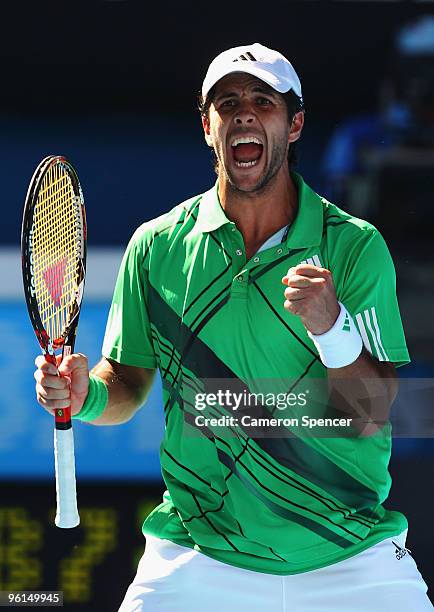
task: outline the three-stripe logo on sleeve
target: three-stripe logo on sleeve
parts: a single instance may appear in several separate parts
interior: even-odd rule
[[[389,361],[389,359],[383,345],[381,338],[380,327],[379,328],[375,306],[364,310],[356,315],[356,322],[365,347],[369,352],[381,361]]]

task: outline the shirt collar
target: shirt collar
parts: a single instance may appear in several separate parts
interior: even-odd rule
[[[309,187],[298,173],[291,172],[292,177],[298,190],[298,211],[296,216],[289,229],[286,240],[286,245],[290,248],[302,248],[320,245],[322,239],[323,223],[323,199]]]
[[[298,190],[298,211],[296,217],[290,226],[286,240],[286,245],[290,248],[301,248],[319,245],[322,239],[323,219],[322,198],[312,190],[298,173],[292,172],[291,174]],[[194,231],[201,232],[212,232],[227,223],[231,222],[226,216],[219,200],[218,191],[218,182],[212,188],[203,194]]]
[[[218,182],[216,182],[214,186],[208,191],[203,194],[199,207],[197,220],[195,226],[195,230],[199,232],[210,232],[215,230],[227,223],[231,222],[226,216],[222,207],[221,206],[218,194]]]

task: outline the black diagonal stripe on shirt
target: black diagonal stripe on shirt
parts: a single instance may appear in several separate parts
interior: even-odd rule
[[[237,548],[231,541],[228,536],[219,530],[211,521],[208,516],[204,515],[204,518],[211,528],[225,540],[231,547],[235,552],[241,552]],[[189,491],[195,502],[199,510],[203,513],[203,510],[196,496],[192,490],[186,485],[187,490]]]
[[[269,549],[273,555],[274,555],[279,559],[282,561],[286,562],[286,560],[275,552],[270,546]]]
[[[308,365],[302,374],[296,380],[290,387],[286,393],[287,396],[292,393],[295,388],[308,373],[314,363],[316,363],[317,359],[316,356]],[[275,405],[270,412],[272,416],[273,415],[274,415],[276,408],[277,410],[277,405]]]
[[[223,493],[221,502],[218,507],[211,509],[206,510],[201,512],[201,513],[196,515],[192,515],[185,519],[183,517],[182,521],[184,524],[192,521],[193,520],[198,520],[203,518],[208,514],[216,513],[221,511],[223,507],[225,502],[224,498],[229,492],[230,491],[225,491],[227,492]]]
[[[201,482],[206,485],[207,485],[210,490],[222,497],[223,495],[222,493],[213,487],[211,483],[200,476],[188,467],[183,464],[178,460],[166,449],[162,451],[179,467],[192,475]]]
[[[171,359],[173,354],[175,355],[173,361],[178,369],[175,374],[168,372],[167,373],[171,375],[173,382],[176,382],[179,372],[180,367],[182,370],[183,383],[193,390],[194,388],[199,394],[202,390],[198,383],[198,380],[189,374],[182,366],[181,359],[176,353],[174,354],[174,347],[169,342],[164,340],[161,336],[158,336],[157,332],[151,329],[151,334],[153,339],[159,346],[160,353]]]
[[[244,442],[243,449],[233,460],[235,464],[240,460],[246,451],[250,458],[262,468],[278,480],[291,487],[307,495],[316,499],[326,507],[333,512],[341,513],[344,519],[356,522],[365,527],[373,527],[356,516],[350,514],[350,508],[341,507],[333,500],[322,495],[278,468],[251,446],[249,446],[250,439],[248,437],[242,438],[243,432],[228,426],[233,432],[240,442]],[[214,433],[205,425],[197,426],[195,420],[195,416],[186,410],[184,410],[184,420],[206,437],[210,439],[214,439],[228,448],[233,455],[233,450],[228,442]],[[210,416],[222,416],[223,413],[215,408],[215,415],[210,411]],[[325,520],[330,520],[327,516],[320,513],[315,513]],[[343,527],[341,528],[357,538],[360,537]],[[224,480],[226,480],[234,473],[230,471]],[[305,506],[298,506],[309,512],[309,508]],[[267,463],[270,468],[260,461],[258,457]],[[190,402],[186,402],[193,410],[194,406]],[[178,395],[177,389],[172,391]],[[259,486],[263,486],[258,480]],[[279,476],[280,473],[283,477]]]
[[[228,302],[230,296],[229,293],[218,303],[212,309],[202,320],[196,327],[194,330],[187,328],[190,333],[188,340],[184,347],[182,354],[182,359],[189,353],[191,348],[195,342],[199,333],[218,311]]]
[[[181,362],[189,352],[191,345],[200,331],[213,316],[225,305],[229,298],[229,294],[217,304],[214,307],[201,321],[194,331],[192,331],[183,324],[185,330],[187,328],[191,335],[188,338],[187,342],[183,346],[181,357]],[[165,405],[166,419],[166,426],[167,424],[169,415],[175,400],[173,394],[172,396]],[[181,367],[178,367],[174,382],[176,382],[181,371]],[[171,366],[172,360],[171,360],[166,368],[166,372]],[[174,344],[173,355],[175,352],[175,346]]]
[[[198,294],[187,307],[184,312],[183,314],[184,318],[192,307],[198,300],[203,295],[226,273],[228,272],[228,271],[231,267],[231,263],[229,263],[222,271],[222,272],[212,279],[206,287],[199,293]]]
[[[248,470],[241,460],[241,459],[248,445],[244,445],[243,450],[234,459],[230,457],[220,448],[216,447],[217,454],[221,462],[221,454],[226,456],[230,459],[232,467],[239,463],[251,476],[256,482],[258,487],[270,492],[277,497],[288,503],[293,505],[309,513],[310,512],[321,518],[334,524],[336,524],[325,515],[310,509],[306,506],[295,503],[263,485],[257,477]],[[212,435],[221,443],[225,445],[233,455],[233,451],[230,445],[223,439],[215,435],[207,426],[197,426],[193,415],[185,411],[184,414],[185,421],[189,423],[192,427],[196,428],[203,433],[206,431],[207,436]],[[260,463],[256,458],[249,454],[254,461],[278,480],[294,488],[302,491],[310,496],[310,493],[291,484],[284,480]],[[235,475],[239,477],[238,469],[229,469],[228,476]],[[355,537],[359,537],[344,528],[343,529]],[[229,428],[234,431],[234,436],[238,433],[231,427]],[[222,463],[228,467],[227,462],[222,461]],[[262,494],[255,496],[262,499]],[[242,437],[239,441],[245,441]],[[245,484],[244,480],[240,480]]]
[[[372,525],[366,523],[362,520],[349,514],[351,509],[341,507],[334,501],[318,493],[311,488],[285,473],[275,466],[272,466],[270,462],[256,451],[255,452],[257,456],[250,451],[256,450],[248,444],[251,440],[247,439],[247,445],[240,454],[233,459],[235,465],[239,462],[243,465],[240,460],[246,450],[250,458],[265,471],[272,475],[272,476],[286,485],[316,499],[331,511],[341,514],[345,520],[352,520],[366,527],[372,527]],[[229,451],[233,454],[233,450],[227,441],[215,435],[215,440],[227,447]],[[326,520],[330,520],[327,516],[320,513],[315,513]],[[348,533],[356,537],[360,537],[352,532],[342,527]],[[300,507],[308,512],[312,511],[308,508],[302,505]],[[266,463],[262,463],[257,457],[261,458]],[[284,500],[290,503],[294,503],[289,500]],[[258,481],[259,484],[262,488],[262,484]],[[267,467],[266,462],[271,467]],[[283,477],[279,476],[280,473]]]
[[[314,356],[316,360],[319,360],[319,356],[297,335],[279,313],[273,306],[267,297],[264,293],[260,288],[256,282],[252,284],[258,291],[261,296],[267,304],[270,309],[273,313],[279,320],[282,324],[299,343],[309,352]]]
[[[303,505],[295,502],[285,497],[279,493],[261,483],[258,477],[240,460],[238,462],[230,457],[220,449],[217,450],[220,459],[220,453],[224,454],[232,461],[232,467],[235,467],[237,471],[235,475],[239,476],[239,471],[236,465],[238,463],[257,484],[261,488],[273,495],[277,498],[299,509],[323,519],[338,528],[344,531],[349,535],[362,541],[364,539],[342,525],[338,524],[329,517]]]
[[[156,332],[152,331],[151,334],[154,341],[158,344],[160,355],[164,355],[172,360],[173,357],[173,346],[170,351],[164,347],[160,341],[159,337],[157,336]],[[174,383],[175,381],[175,376],[172,372],[165,369],[164,372],[164,378],[171,376]],[[175,366],[179,368],[181,364],[179,357],[175,362]]]
[[[282,427],[282,437],[273,439],[261,438],[255,439],[258,446],[271,457],[294,472],[330,493],[346,505],[353,507],[369,507],[379,504],[379,499],[377,493],[363,484],[303,440],[285,437],[287,432]],[[214,378],[239,380],[234,372],[197,336],[198,329],[193,333],[161,297],[151,285],[149,291],[149,302],[152,322],[164,338],[171,338],[185,366],[199,378],[204,379]],[[238,381],[245,390],[247,386],[243,381]],[[213,313],[209,313],[207,321],[211,319]],[[270,415],[259,405],[264,410],[263,416]],[[225,304],[219,304],[220,308]]]
[[[338,536],[335,532],[320,524],[313,520],[294,512],[275,503],[264,495],[254,486],[252,482],[241,473],[231,458],[227,454],[218,449],[218,455],[220,460],[229,470],[233,471],[247,489],[275,514],[303,526],[313,532],[327,540],[342,548],[347,548],[355,544],[342,536]]]
[[[196,323],[200,318],[222,295],[227,294],[225,298],[218,304],[217,303],[215,308],[219,310],[228,300],[231,287],[231,283],[228,283],[219,293],[213,297],[209,303],[199,312],[193,321],[188,325],[195,335],[197,331],[193,329]],[[199,330],[204,326],[201,321],[198,326]],[[204,317],[205,325],[210,317]],[[213,309],[211,312],[211,317],[217,310]]]
[[[184,410],[184,404],[192,406],[192,403],[186,401],[179,392],[178,388],[180,384],[188,388],[192,391],[196,391],[196,393],[203,393],[202,389],[198,390],[194,383],[190,383],[191,378],[187,376],[183,368],[179,367],[174,378],[174,383],[171,385],[168,379],[162,378],[162,384],[163,388],[166,388],[169,392],[168,398],[164,405],[165,421],[167,428],[170,414],[176,402],[181,410]],[[181,374],[183,380],[178,382],[178,375]]]
[[[351,520],[369,528],[373,525],[367,524],[354,515],[348,515],[350,509],[340,508],[334,501],[322,496],[290,476],[286,474],[274,466],[264,457],[255,451],[261,459],[265,460],[273,469],[269,469],[254,456],[247,447],[250,439],[239,437],[240,432],[236,431],[231,427],[229,427],[240,440],[245,442],[242,450],[233,460],[235,465],[238,462],[247,450],[250,457],[264,469],[270,473],[275,478],[286,484],[315,498],[330,510],[336,512],[341,512],[344,519]],[[197,428],[200,433],[211,439],[213,438],[226,446],[233,455],[233,450],[225,440],[217,436],[207,427],[203,425],[199,427],[195,422],[194,415],[184,411],[184,418],[192,427]],[[357,534],[355,534],[341,525],[337,524],[328,517],[318,512],[314,512],[307,507],[299,504],[293,504],[309,512],[311,512],[340,528],[356,538],[361,539]],[[285,501],[289,503],[294,503],[262,485],[262,483],[252,474],[251,474],[260,487],[271,492]],[[235,473],[230,471],[225,479],[226,480]],[[285,478],[280,478],[276,471],[279,471]],[[211,416],[221,416],[222,413],[216,410],[217,414]],[[328,501],[336,507],[333,507],[326,502]],[[193,408],[193,404],[187,403]],[[178,390],[173,390],[176,394]],[[252,446],[251,450],[254,450]]]
[[[330,518],[303,505],[295,503],[262,484],[258,478],[242,463],[241,458],[246,450],[246,444],[241,452],[233,459],[220,448],[216,448],[219,459],[229,470],[228,476],[237,476],[246,488],[275,514],[301,525],[311,530],[321,537],[333,542],[343,548],[351,545],[352,543],[316,521],[285,508],[277,504],[261,493],[249,479],[241,474],[236,465],[237,461],[257,484],[261,488],[285,502],[314,515],[328,522],[357,539],[364,539],[342,526],[336,523]],[[194,498],[201,512],[197,515],[192,515],[182,519],[184,524],[192,520],[205,518],[215,530],[214,526],[205,515],[220,511],[223,507],[224,499],[215,509],[203,510],[189,487],[187,487]],[[196,427],[193,414],[185,413],[186,420],[191,426]],[[207,429],[207,436],[213,435],[207,426],[201,426],[199,430]],[[215,436],[218,440],[226,445],[233,454],[231,447],[223,440]],[[188,472],[193,473],[189,468],[183,466]],[[224,498],[228,491],[220,495]],[[273,555],[278,556],[274,551],[270,549]],[[268,470],[274,476],[272,472]]]
[[[363,512],[359,511],[353,515],[349,515],[350,509],[340,505],[334,500],[316,491],[310,487],[282,470],[282,469],[271,463],[267,456],[261,454],[253,445],[249,444],[247,451],[250,457],[264,467],[264,465],[261,461],[269,465],[272,470],[274,475],[279,479],[278,473],[282,475],[285,482],[289,484],[287,481],[293,482],[295,487],[318,500],[333,511],[341,513],[346,520],[353,520],[365,526],[371,527],[379,521],[365,516]],[[262,460],[258,461],[255,455]],[[358,518],[359,513],[363,518]]]
[[[305,247],[300,249],[295,249],[290,251],[281,257],[273,261],[266,265],[259,266],[251,269],[255,271],[249,275],[248,283],[250,284],[254,282],[262,276],[278,265],[282,264],[282,260],[286,259],[293,256],[298,253],[306,251]]]
[[[179,388],[180,382],[178,382],[177,378],[180,368],[178,368],[177,374],[173,384],[170,384],[166,378],[162,378],[162,386],[168,390],[170,390],[170,393],[163,407],[164,412],[165,416],[165,423],[166,429],[168,426],[170,413],[176,401],[180,410],[183,411],[184,409],[184,402],[183,398],[179,392]]]
[[[226,292],[230,292],[231,284],[229,284],[221,290],[218,294],[214,296],[208,304],[198,313],[193,321],[189,326],[193,330],[194,325],[199,318],[203,315],[203,313],[207,311],[218,298]],[[172,364],[172,360],[171,358],[166,367],[166,371],[170,370]],[[221,273],[210,283],[209,287],[223,274]],[[223,300],[221,304],[225,304],[227,300]],[[210,313],[212,314],[217,311],[215,309]],[[184,312],[184,318],[186,313],[188,311]],[[209,319],[205,318],[205,322]],[[227,271],[223,270],[223,273]],[[174,351],[172,357],[174,356]],[[162,374],[165,375],[165,372]]]
[[[286,485],[316,499],[327,508],[333,512],[341,514],[345,520],[351,520],[360,524],[366,527],[373,527],[361,519],[350,514],[350,509],[340,506],[333,500],[319,493],[273,465],[269,460],[249,445],[250,439],[242,437],[242,432],[232,426],[228,426],[239,440],[245,443],[242,450],[233,460],[236,465],[246,452],[253,461],[265,471],[272,475],[273,477]],[[193,427],[208,437],[212,437],[221,444],[227,447],[229,451],[233,454],[232,448],[228,442],[218,436],[207,427],[203,425],[199,426],[196,425],[194,416],[186,410],[184,412],[184,419]],[[214,413],[211,410],[209,415],[218,417],[224,414],[215,408]],[[327,516],[320,513],[316,513],[325,520],[330,520]],[[344,528],[343,529],[355,537],[360,537]],[[310,512],[309,508],[305,506],[299,506],[308,512]],[[257,481],[260,487],[262,487],[261,481]],[[261,462],[258,457],[262,459],[265,463]],[[234,472],[229,472],[229,476]],[[291,503],[290,500],[284,500]]]

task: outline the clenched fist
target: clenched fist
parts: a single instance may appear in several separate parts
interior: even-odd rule
[[[36,394],[38,403],[53,415],[55,409],[65,408],[71,405],[71,415],[77,414],[81,409],[88,393],[89,377],[88,359],[85,355],[79,354],[73,354],[68,356],[60,363],[62,357],[57,356],[58,369],[52,364],[47,362],[43,356],[38,356],[35,361],[37,368],[34,374],[36,382]]]
[[[299,316],[307,330],[316,336],[329,331],[336,321],[340,311],[340,307],[336,295],[331,272],[323,268],[308,264],[300,264],[289,269],[287,275],[282,279],[282,283],[287,286],[284,292],[285,299],[284,306],[287,311]]]

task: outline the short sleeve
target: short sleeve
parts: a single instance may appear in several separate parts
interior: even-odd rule
[[[396,294],[396,278],[394,264],[387,246],[382,236],[375,228],[368,231],[364,231],[364,239],[355,241],[345,272],[345,276],[337,290],[338,298],[345,306],[354,319],[366,349],[379,360],[393,362],[397,367],[410,362]]]
[[[157,362],[153,348],[147,302],[148,286],[148,276],[145,268],[142,244],[143,233],[138,230],[133,236],[125,252],[118,275],[107,323],[102,352],[104,356],[123,364],[146,368],[157,368]]]

